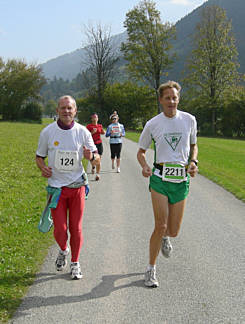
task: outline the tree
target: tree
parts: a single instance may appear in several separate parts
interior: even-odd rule
[[[196,32],[194,38],[194,48],[187,66],[189,72],[184,82],[188,88],[192,87],[192,95],[202,97],[202,101],[206,101],[206,107],[212,110],[210,125],[212,125],[212,132],[214,136],[216,133],[218,107],[222,105],[222,98],[225,91],[229,88],[235,87],[239,79],[239,76],[237,70],[238,66],[237,59],[237,51],[235,45],[235,40],[232,31],[232,24],[227,18],[225,10],[217,6],[208,6],[203,9],[202,12],[201,22],[196,27]]]
[[[221,115],[220,122],[220,127],[223,135],[229,137],[245,137],[245,90],[244,86],[239,86],[231,91],[227,91],[227,93],[225,93],[224,108]]]
[[[140,128],[142,129],[146,122],[148,120],[154,116],[157,112],[157,106],[155,102],[154,92],[153,89],[148,86],[140,86],[134,83],[130,82],[126,82],[122,83],[116,83],[112,85],[108,85],[105,92],[105,100],[107,111],[107,117],[115,110],[118,112],[120,119],[126,128],[135,129]]]
[[[110,29],[106,28],[102,28],[101,24],[94,27],[85,27],[85,32],[87,39],[85,50],[86,56],[84,63],[88,66],[86,73],[83,73],[83,77],[85,82],[89,82],[90,89],[94,87],[97,98],[97,104],[100,112],[103,113],[104,105],[104,93],[107,83],[111,80],[114,71],[115,65],[118,59],[114,51],[110,33]],[[91,80],[94,82],[91,85]]]
[[[27,65],[24,61],[20,60],[8,60],[5,64],[2,60],[0,63],[0,104],[3,120],[18,120],[21,116],[21,109],[24,104],[29,101],[35,99],[39,98],[39,92],[42,86],[46,82],[42,74],[41,69],[33,64]]]
[[[139,86],[131,82],[126,82],[124,83],[116,83],[112,85],[108,84],[104,93],[104,100],[105,106],[104,115],[99,115],[100,122],[106,125],[110,122],[109,117],[114,110],[118,112],[120,119],[126,128],[136,129],[134,128],[142,128],[148,119],[152,118],[157,112],[157,107],[155,103],[155,97],[153,89],[146,86]],[[96,98],[91,95],[85,98],[77,99],[79,122],[83,124],[90,120],[91,113],[95,111],[95,106]]]
[[[43,110],[44,115],[49,116],[51,118],[55,116],[56,114],[57,103],[53,100],[52,99],[48,100],[48,101],[44,107],[44,112]]]
[[[35,102],[30,102],[25,105],[21,110],[21,119],[27,121],[35,121],[39,123],[41,123],[42,119],[41,120],[42,114],[42,110],[43,108],[41,104],[37,102],[33,101]]]
[[[159,111],[160,113],[160,105],[158,99],[158,90],[162,77],[167,75],[167,69],[170,67],[174,60],[174,55],[169,52],[172,47],[170,42],[175,36],[175,29],[169,22],[163,24],[161,20],[160,13],[156,8],[155,2],[144,0],[137,6],[126,14],[126,19],[123,26],[127,29],[128,41],[122,44],[121,49],[124,54],[124,58],[128,61],[127,68],[128,72],[139,81],[146,83],[152,87],[155,91]]]

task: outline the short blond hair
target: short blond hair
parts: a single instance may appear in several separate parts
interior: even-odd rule
[[[58,100],[58,108],[60,104],[60,102],[61,100],[66,99],[70,99],[73,103],[74,107],[77,108],[75,99],[71,96],[69,95],[65,95],[61,96]]]
[[[168,81],[168,82],[161,84],[158,89],[158,93],[160,98],[162,97],[165,90],[168,89],[175,88],[178,92],[178,96],[180,96],[181,87],[180,84],[174,81]]]

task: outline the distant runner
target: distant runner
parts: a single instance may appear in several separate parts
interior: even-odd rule
[[[115,169],[115,165],[114,163],[116,157],[117,173],[120,173],[120,161],[122,145],[122,139],[125,135],[125,130],[123,124],[118,123],[119,118],[118,115],[111,114],[111,119],[112,123],[108,126],[105,137],[110,137],[111,161],[112,159],[112,169]]]
[[[91,124],[89,124],[86,126],[89,131],[91,132],[93,139],[98,151],[98,153],[100,156],[101,159],[103,152],[103,146],[101,136],[105,134],[102,124],[98,124],[98,117],[97,113],[93,113],[91,116]],[[97,182],[100,178],[101,161],[95,164],[94,162],[91,162],[92,166],[92,173],[94,173],[94,169],[96,168],[96,175],[95,179]]]
[[[181,87],[177,82],[170,81],[159,86],[159,99],[164,111],[147,122],[140,137],[137,157],[142,169],[142,173],[144,177],[150,177],[150,188],[155,221],[155,227],[150,240],[150,256],[148,265],[145,274],[145,285],[149,287],[158,287],[159,285],[156,276],[156,260],[160,250],[165,257],[169,257],[173,249],[169,237],[176,237],[179,233],[189,188],[190,176],[193,177],[197,174],[197,156],[198,152],[197,141],[197,127],[195,117],[188,113],[177,110],[179,100]],[[151,144],[153,139],[155,150],[155,158],[153,170],[146,162],[145,153]]]
[[[54,236],[56,241],[60,248],[55,264],[57,271],[63,270],[67,264],[66,258],[69,253],[69,247],[67,243],[68,237],[68,226],[67,215],[69,209],[69,226],[71,254],[71,263],[70,267],[72,279],[78,279],[82,278],[79,260],[80,251],[83,243],[82,226],[82,220],[85,198],[85,187],[84,176],[85,172],[81,161],[83,157],[91,161],[100,159],[97,153],[97,149],[94,143],[90,132],[83,126],[74,121],[77,109],[75,100],[70,96],[64,96],[59,99],[57,108],[58,120],[52,123],[43,129],[40,135],[38,147],[36,154],[36,163],[41,171],[43,177],[48,178],[48,183],[49,187],[55,194],[61,191],[56,209],[51,209],[54,226]],[[48,157],[48,166],[45,162],[46,157]]]

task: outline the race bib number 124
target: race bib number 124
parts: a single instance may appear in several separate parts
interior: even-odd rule
[[[59,171],[64,172],[74,171],[78,169],[79,161],[78,156],[78,152],[76,151],[68,151],[58,150],[56,151],[55,160],[55,169],[56,167]]]

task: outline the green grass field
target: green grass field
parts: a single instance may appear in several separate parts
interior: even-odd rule
[[[215,138],[210,138],[198,137],[198,141],[199,153],[198,157],[199,161],[199,172],[211,180],[217,183],[232,193],[238,198],[245,201],[245,174],[244,170],[245,162],[245,141]],[[127,138],[137,142],[139,138],[140,134],[136,132],[126,132],[126,136]]]

